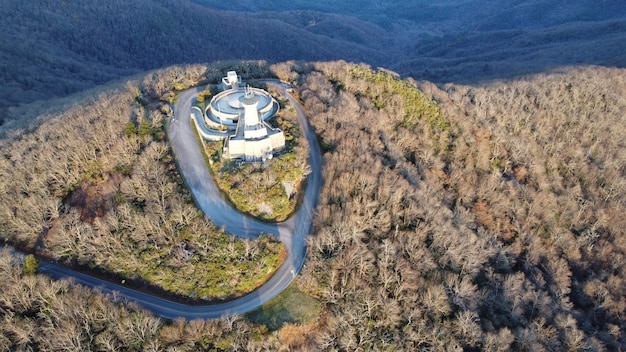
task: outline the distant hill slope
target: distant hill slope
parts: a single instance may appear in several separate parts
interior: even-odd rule
[[[8,0],[0,9],[2,38],[0,38],[0,108],[33,100],[65,95],[123,76],[176,63],[193,62],[206,62],[228,59],[264,59],[273,61],[291,59],[342,59],[383,63],[383,54],[360,43],[377,42],[372,31],[353,30],[352,42],[340,37],[332,38],[323,33],[318,34],[270,17],[262,17],[223,12],[196,5],[188,1],[160,0],[125,1],[121,0],[68,2],[42,1],[35,6],[16,0]],[[347,29],[350,21],[334,18],[333,22],[341,22]]]
[[[16,0],[6,0],[0,8],[2,36],[0,40],[0,124],[11,115],[1,108],[65,95],[144,70],[182,63],[193,63],[232,59],[262,59],[274,62],[289,60],[328,60],[341,59],[389,68],[403,75],[438,83],[455,82],[472,83],[478,81],[544,71],[554,67],[581,64],[626,67],[626,3],[622,1],[561,0],[505,1],[453,0],[441,2],[395,0],[381,1],[308,2],[297,0],[286,4],[275,0],[225,2],[216,0],[58,1],[45,0],[32,4]]]

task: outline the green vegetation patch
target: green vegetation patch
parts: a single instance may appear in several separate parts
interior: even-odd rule
[[[216,87],[211,87],[207,86],[206,88],[198,93],[196,100],[196,106],[197,106],[203,111],[204,111],[212,98]]]
[[[241,163],[237,161],[222,159],[222,143],[206,143],[206,153],[210,158],[210,163],[216,183],[222,191],[239,210],[264,220],[271,221],[282,221],[288,218],[297,205],[298,193],[302,182],[306,176],[307,168],[306,159],[298,157],[297,153],[288,153],[262,163]]]
[[[174,248],[174,255],[163,259],[155,249],[145,251],[141,256],[149,265],[143,270],[142,275],[167,290],[187,296],[208,300],[236,298],[249,293],[267,281],[278,268],[285,256],[284,249],[281,243],[269,235],[264,235],[255,241],[235,239],[231,236],[223,234],[206,235],[205,241],[210,241],[211,250],[204,252],[197,251],[185,242]],[[187,262],[192,265],[180,265],[181,262]]]
[[[299,290],[296,286],[292,284],[285,290],[276,297],[258,308],[246,314],[247,318],[254,323],[266,325],[270,330],[275,331],[279,329],[285,324],[305,324],[310,323],[317,318],[320,312],[319,302],[314,298]]]
[[[23,267],[23,274],[26,275],[34,275],[36,272],[39,266],[39,262],[36,257],[32,254],[29,254],[25,256]]]
[[[372,85],[367,85],[366,90],[359,90],[355,93],[364,95],[371,99],[376,107],[380,109],[384,108],[393,95],[398,95],[402,97],[403,105],[405,113],[402,120],[402,124],[407,128],[413,128],[419,121],[424,120],[433,131],[447,131],[450,127],[440,110],[438,105],[422,92],[405,80],[404,80],[381,71],[376,71],[366,66],[360,65],[350,65],[348,69],[353,78],[363,79],[369,83],[373,83],[380,89],[372,89]]]

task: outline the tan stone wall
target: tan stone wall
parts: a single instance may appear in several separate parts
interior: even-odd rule
[[[262,158],[268,151],[272,151],[271,141],[269,137],[261,140],[249,141],[245,141],[245,155],[246,159],[252,158],[257,159]]]
[[[285,139],[284,133],[280,132],[276,133],[270,135],[272,150],[282,149],[285,145],[286,142]]]
[[[232,159],[237,158],[243,158],[245,154],[245,141],[243,140],[236,140],[230,139],[228,145],[228,158]]]

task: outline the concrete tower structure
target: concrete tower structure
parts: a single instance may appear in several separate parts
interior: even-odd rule
[[[239,100],[243,106],[244,110],[244,118],[246,127],[252,127],[260,124],[259,116],[257,108],[259,99],[249,87],[247,87],[244,95],[239,98]]]

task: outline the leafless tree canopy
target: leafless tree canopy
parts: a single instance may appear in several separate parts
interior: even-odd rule
[[[117,89],[101,92],[46,120],[32,131],[3,140],[0,170],[2,197],[0,201],[0,235],[5,241],[71,265],[77,265],[150,285],[180,295],[203,299],[223,299],[239,296],[250,291],[263,282],[280,264],[282,245],[275,239],[264,237],[257,241],[237,240],[225,234],[206,219],[194,205],[177,171],[163,132],[164,106],[157,101],[175,86],[192,86],[224,68],[218,64],[209,68],[205,65],[178,67],[152,72],[140,79],[128,82]],[[257,64],[238,63],[243,68]]]
[[[405,122],[407,89],[413,89],[366,69],[340,63],[316,64],[308,74],[301,75],[300,93],[324,148],[324,183],[314,236],[310,240],[308,268],[301,281],[325,303],[327,311],[327,348],[351,350],[364,349],[439,350],[459,348],[473,350],[612,350],[624,348],[625,273],[624,250],[626,179],[626,120],[626,72],[617,69],[577,68],[479,87],[448,85],[442,90],[425,81],[418,86],[440,104],[442,119],[434,125],[426,112],[416,107],[416,124],[407,127]]]
[[[165,322],[111,303],[97,294],[39,277],[23,276],[6,252],[0,258],[0,284],[1,346],[18,350],[88,349],[255,350],[484,350],[489,351],[626,350],[625,312],[626,190],[626,70],[595,67],[570,68],[510,81],[493,82],[480,86],[449,85],[438,87],[428,82],[404,81],[367,67],[338,62],[313,64],[291,62],[271,66],[279,77],[298,83],[298,92],[323,148],[324,183],[304,270],[296,284],[322,303],[318,320],[308,325],[285,325],[276,335],[239,317],[209,322]],[[160,270],[184,263],[190,249],[194,255],[214,247],[201,234],[216,232],[188,202],[171,200],[186,197],[184,189],[173,177],[165,142],[157,137],[125,136],[122,125],[131,120],[139,124],[144,117],[155,129],[162,118],[138,103],[131,88],[97,96],[33,131],[4,143],[0,160],[2,238],[82,263],[115,268],[118,263],[106,262],[95,251],[118,253],[125,242],[145,250],[126,259],[137,268],[152,264]],[[68,200],[80,191],[104,204],[115,204],[115,210],[101,214],[104,205],[88,210]],[[167,248],[170,254],[158,265],[150,254],[153,248]],[[159,192],[146,193],[144,179],[160,185]],[[71,141],[59,136],[73,132]],[[113,198],[103,196],[112,186]]]

